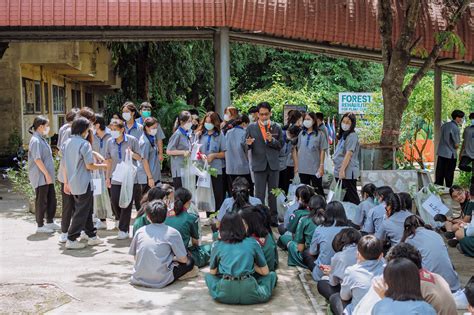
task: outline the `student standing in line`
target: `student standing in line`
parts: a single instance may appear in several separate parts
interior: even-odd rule
[[[342,118],[340,124],[339,132],[337,136],[338,143],[333,158],[335,168],[334,171],[336,181],[342,180],[342,187],[347,191],[344,197],[344,201],[350,202],[358,205],[360,202],[359,196],[357,192],[357,180],[360,176],[359,155],[360,146],[358,137],[355,131],[356,123],[356,118],[354,114],[350,113],[345,113]]]
[[[223,120],[220,125],[220,128],[224,135],[230,130],[235,127],[235,121],[238,117],[239,115],[238,110],[236,107],[230,106],[225,108]]]
[[[435,184],[442,186],[451,187],[453,183],[455,169],[457,162],[457,150],[461,143],[459,126],[463,124],[465,113],[459,110],[454,110],[451,115],[452,121],[443,124],[441,128],[441,134],[437,154],[437,159],[435,177]]]
[[[294,154],[295,148],[294,144],[296,144],[299,133],[300,133],[303,120],[303,115],[301,111],[295,110],[289,110],[288,115],[287,124],[282,128],[283,136],[283,145],[279,155],[280,163],[279,184],[279,188],[284,190],[287,195],[290,183],[293,179],[295,174],[294,169],[295,161],[294,163],[295,152]]]
[[[51,148],[45,138],[49,134],[50,128],[48,119],[42,116],[36,116],[29,131],[32,135],[29,145],[28,156],[28,172],[30,183],[35,191],[35,212],[37,227],[37,233],[52,233],[56,230],[60,230],[60,226],[54,223],[54,218],[56,211],[56,207],[57,203],[54,185],[55,175],[55,171]],[[46,224],[44,224],[44,218],[46,215]]]
[[[226,142],[225,161],[226,172],[232,184],[237,177],[242,177],[246,179],[250,186],[250,195],[253,196],[253,185],[251,177],[247,149],[244,144],[245,140],[246,129],[249,123],[249,119],[247,115],[240,115],[234,122],[235,127],[228,131],[225,137]]]
[[[59,149],[66,139],[64,139],[64,133],[67,129],[71,127],[73,121],[78,114],[79,113],[79,109],[77,108],[73,108],[65,114],[65,124],[61,126],[59,130],[58,131],[58,139],[57,146]]]
[[[411,261],[405,258],[398,258],[389,261],[383,273],[384,279],[381,285],[375,286],[375,290],[382,299],[381,301],[377,302],[372,310],[372,315],[383,314],[391,315],[408,314],[436,315],[436,312],[432,306],[424,301],[421,292],[419,271],[415,264]]]
[[[318,194],[325,197],[323,186],[322,188],[322,177],[324,174],[324,160],[328,146],[327,137],[322,133],[318,131],[316,124],[317,119],[315,113],[307,113],[304,118],[303,124],[304,128],[298,137],[297,152],[297,163],[294,170],[299,174],[302,183],[313,186]]]
[[[361,193],[363,200],[359,205],[359,210],[353,222],[353,223],[357,225],[361,228],[363,227],[370,211],[374,206],[375,208],[374,196],[376,188],[375,184],[369,183],[362,187]]]
[[[133,200],[133,198],[128,207],[119,207],[120,193],[123,183],[113,180],[113,173],[115,172],[117,165],[125,159],[127,152],[129,152],[132,156],[133,163],[136,165],[136,161],[140,161],[141,159],[138,140],[134,137],[125,133],[124,123],[119,120],[112,120],[110,125],[111,131],[111,139],[107,140],[106,151],[107,168],[106,179],[107,186],[110,190],[112,207],[116,220],[116,226],[119,230],[117,240],[125,239],[129,238],[129,232]],[[138,185],[136,177],[134,186]],[[134,193],[138,190],[134,187],[133,191]]]
[[[162,143],[165,136],[158,124],[158,121],[153,117],[148,117],[144,119],[144,132],[139,141],[140,154],[142,159],[137,170],[138,184],[142,186],[141,188],[142,194],[146,193],[151,188],[161,182],[161,163],[163,159],[163,147],[158,145],[158,141]]]
[[[367,217],[361,229],[361,233],[370,234],[377,233],[382,225],[386,212],[386,200],[393,192],[392,188],[388,186],[383,186],[376,188],[375,193],[375,200],[374,198],[375,207],[369,210]]]
[[[225,159],[226,144],[225,137],[220,129],[218,115],[214,112],[208,112],[202,120],[197,130],[196,135],[198,143],[201,144],[200,150],[205,156],[206,161],[209,163],[209,166],[217,170],[217,177],[211,176],[212,186],[215,202],[216,209],[220,208],[224,199],[224,192],[225,188],[223,178],[223,169],[225,164],[224,157]]]
[[[474,163],[474,111],[469,114],[470,126],[465,128],[463,134],[463,139],[462,146],[460,152],[461,157],[459,164],[459,169],[463,171],[472,172],[473,167]],[[471,174],[470,195],[474,197],[474,173]]]
[[[270,121],[271,113],[271,106],[266,102],[262,102],[257,106],[259,119],[258,121],[249,125],[246,131],[246,142],[247,148],[251,150],[251,155],[252,171],[254,172],[255,186],[255,194],[264,204],[267,196],[271,215],[272,226],[278,227],[278,219],[276,202],[276,198],[271,192],[273,189],[278,187],[279,173],[279,153],[283,144],[283,139],[281,127],[276,123]]]
[[[93,130],[93,140],[92,147],[93,151],[98,153],[105,158],[107,140],[111,137],[110,133],[106,133],[106,125],[105,120],[102,115],[95,114],[95,120]],[[101,210],[103,211],[99,211],[102,215],[98,216],[95,226],[97,230],[102,229],[107,229],[106,218],[106,210]],[[105,171],[100,171],[103,172],[105,178]]]
[[[324,119],[324,115],[322,112],[318,112],[314,115],[316,115],[316,119],[318,131],[322,132],[325,136],[327,141],[328,141],[328,131],[326,125],[325,127]]]
[[[137,123],[143,126],[144,124],[144,120],[147,118],[152,116],[152,105],[148,102],[142,102],[140,105],[140,117],[135,121],[139,122]]]
[[[178,127],[169,140],[166,153],[170,156],[171,164],[171,170],[173,181],[173,185],[175,189],[182,187],[182,176],[181,172],[184,165],[184,159],[190,156],[191,147],[190,134],[190,130],[192,126],[192,121],[190,113],[187,111],[183,111],[179,114],[177,122]]]
[[[210,272],[204,277],[211,296],[214,300],[226,304],[254,304],[267,302],[271,297],[277,281],[277,277],[276,273],[269,270],[263,251],[257,241],[253,238],[247,237],[247,233],[244,221],[239,213],[227,213],[222,220],[219,231],[220,233],[220,239],[212,246],[210,265]],[[260,276],[254,277],[255,272]]]
[[[93,212],[93,192],[91,188],[91,171],[103,169],[106,169],[107,165],[94,163],[94,158],[91,144],[92,138],[92,132],[90,129],[90,122],[87,118],[80,117],[75,120],[71,127],[71,137],[64,143],[64,177],[65,181],[64,186],[64,193],[73,195],[74,199],[74,206],[75,210],[69,227],[66,245],[66,249],[79,249],[84,248],[86,244],[78,242],[77,239],[83,230],[88,237],[88,246],[98,245],[104,242],[96,236],[96,230],[94,226],[92,218]]]
[[[405,220],[404,227],[404,234],[401,241],[412,245],[419,250],[423,258],[423,267],[429,271],[434,272],[440,275],[449,283],[451,291],[454,293],[461,289],[461,285],[457,274],[454,269],[445,244],[441,236],[434,231],[425,228],[425,224],[421,218],[415,215],[412,215]]]
[[[168,210],[167,206],[162,200],[155,200],[145,205],[145,211],[150,224],[139,229],[133,239],[130,246],[129,254],[134,256],[135,262],[130,282],[134,285],[155,288],[162,288],[174,282],[194,269],[194,260],[188,255],[181,236],[177,230],[164,224]]]

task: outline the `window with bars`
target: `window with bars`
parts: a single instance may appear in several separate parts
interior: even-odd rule
[[[53,113],[65,113],[65,88],[59,86],[53,85]]]

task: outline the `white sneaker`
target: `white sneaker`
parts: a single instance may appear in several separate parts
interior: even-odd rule
[[[36,233],[54,233],[54,230],[53,230],[49,228],[44,225],[45,226],[39,227],[37,228]]]
[[[80,241],[82,242],[84,241],[88,241],[89,237],[88,236],[85,232],[86,231],[81,231],[80,237]]]
[[[88,243],[86,243],[90,246],[98,245],[103,244],[103,240],[102,240],[96,236],[88,239]]]
[[[53,222],[54,223],[49,223],[45,224],[46,227],[52,230],[57,231],[61,230],[61,227],[57,224]]]
[[[67,233],[61,233],[59,237],[59,243],[66,243],[67,239]]]
[[[86,245],[85,243],[81,243],[77,241],[73,241],[67,240],[66,244],[66,248],[69,249],[82,249],[86,247]]]
[[[124,240],[129,238],[129,233],[127,232],[119,231],[118,234],[117,239],[120,240]]]
[[[107,229],[107,225],[105,221],[100,221],[102,220],[98,219],[95,224],[95,228],[98,230],[105,230]]]

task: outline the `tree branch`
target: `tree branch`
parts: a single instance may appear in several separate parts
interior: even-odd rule
[[[403,51],[409,54],[410,50],[416,30],[417,23],[421,6],[421,0],[408,0],[406,2],[405,18],[403,23],[401,27],[401,33],[399,38],[396,44],[396,49]]]
[[[402,94],[408,99],[416,86],[431,68],[432,68],[440,54],[442,49],[448,40],[448,36],[444,36],[439,42],[434,45],[430,53],[423,64],[411,79],[404,89]],[[449,20],[446,27],[445,32],[452,32],[454,29],[457,23],[464,13],[470,4],[471,0],[464,0]]]
[[[382,58],[384,69],[384,73],[387,73],[390,63],[393,48],[392,45],[392,32],[393,18],[391,4],[391,0],[378,0],[378,18],[379,30],[381,35],[382,47]]]

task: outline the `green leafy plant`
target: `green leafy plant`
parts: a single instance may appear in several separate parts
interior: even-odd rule
[[[272,195],[274,195],[276,197],[280,196],[281,194],[285,195],[285,193],[283,189],[279,188],[275,188],[271,190]]]

